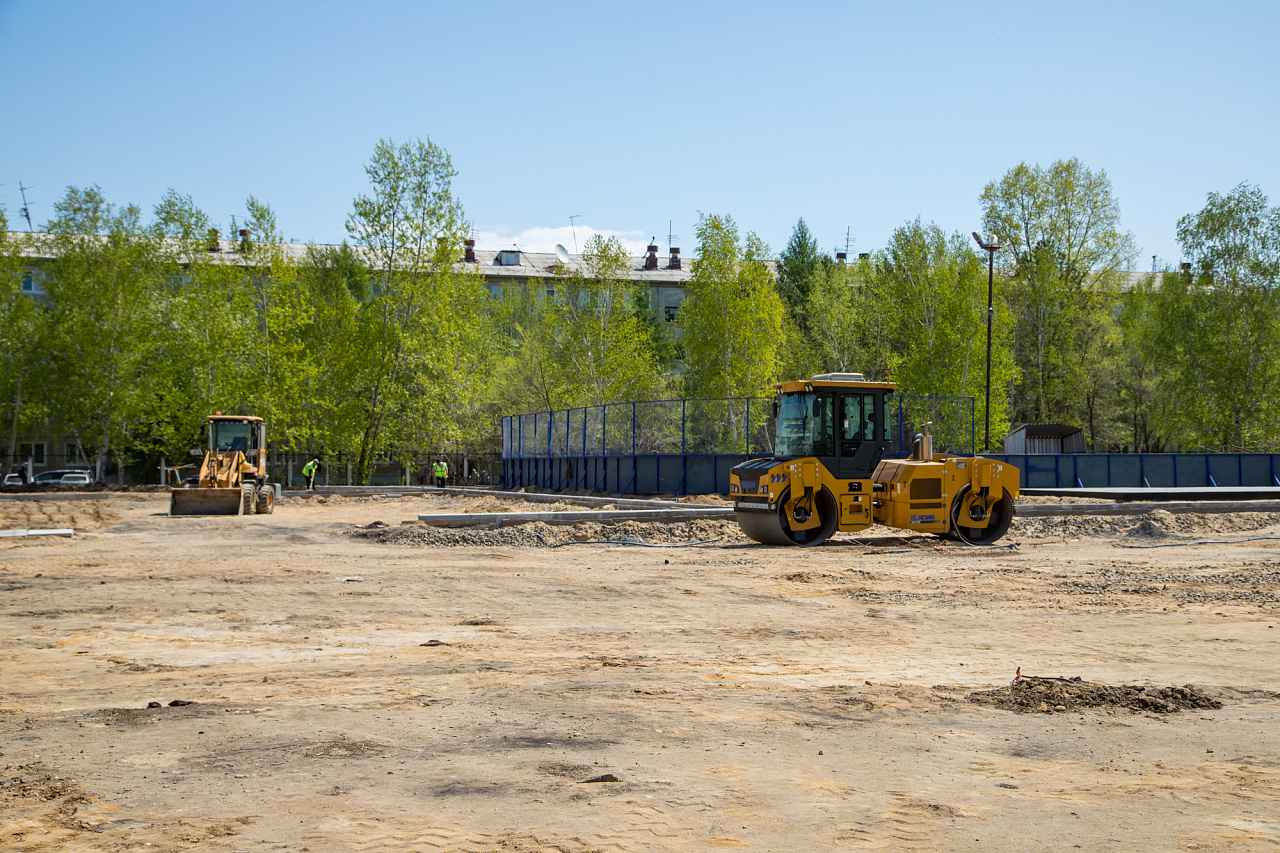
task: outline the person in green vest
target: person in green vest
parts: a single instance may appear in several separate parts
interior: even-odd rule
[[[448,467],[443,457],[438,457],[433,467],[434,475],[437,487],[444,488],[448,474]]]
[[[308,491],[314,491],[314,482],[316,474],[320,466],[319,458],[313,457],[309,462],[304,465],[302,471],[306,479],[306,487]]]

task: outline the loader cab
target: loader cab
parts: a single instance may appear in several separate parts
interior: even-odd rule
[[[259,452],[265,445],[265,425],[262,419],[257,417],[213,415],[209,417],[207,425],[208,451],[221,453],[234,452],[243,452],[247,459],[256,460]]]
[[[895,387],[890,383],[865,382],[859,374],[824,374],[807,381],[781,383],[776,398],[776,432],[775,455],[779,458],[817,457],[835,475],[842,478],[868,479],[890,446],[887,397],[891,396]]]

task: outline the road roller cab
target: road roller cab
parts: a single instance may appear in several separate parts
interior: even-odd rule
[[[823,374],[807,380],[777,384],[775,457],[745,461],[730,472],[730,493],[738,522],[749,537],[763,543],[785,545],[817,545],[837,531],[856,532],[877,523],[898,528],[953,536],[974,544],[988,544],[1000,538],[1009,527],[1020,474],[1015,467],[980,457],[933,453],[928,423],[908,459],[885,459],[896,448],[891,440],[890,407],[895,384],[866,381],[861,374]]]

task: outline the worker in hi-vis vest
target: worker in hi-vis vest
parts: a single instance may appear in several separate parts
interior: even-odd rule
[[[313,491],[315,477],[320,465],[318,458],[313,457],[309,462],[304,465],[302,471],[306,479],[306,487],[308,491]]]
[[[448,467],[443,457],[438,457],[433,467],[434,475],[437,487],[444,487],[446,483],[446,479],[448,475]]]

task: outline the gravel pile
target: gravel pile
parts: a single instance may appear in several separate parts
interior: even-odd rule
[[[697,520],[667,524],[628,521],[611,524],[585,523],[570,525],[550,525],[538,522],[494,529],[468,528],[439,528],[416,524],[392,527],[350,530],[348,536],[380,543],[424,547],[489,546],[534,547],[540,548],[574,542],[617,542],[621,544],[678,544],[719,540],[716,544],[736,544],[748,542],[734,521]]]
[[[1139,540],[1153,540],[1182,536],[1202,537],[1209,534],[1231,534],[1260,530],[1280,523],[1280,513],[1173,514],[1163,509],[1139,516],[1070,516],[1025,518],[1015,517],[1010,530],[1011,535],[1035,539],[1041,538],[1050,539],[1092,537],[1123,537]]]

